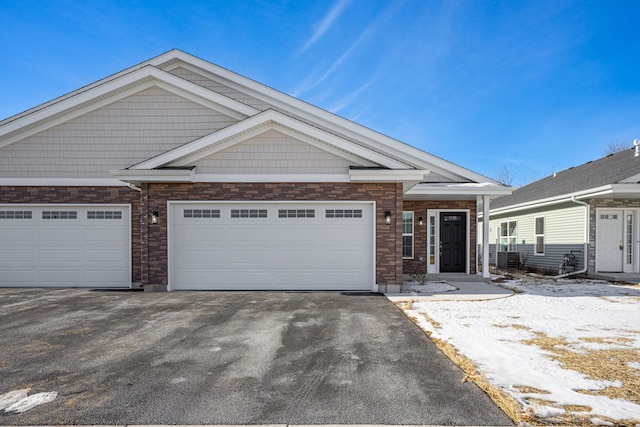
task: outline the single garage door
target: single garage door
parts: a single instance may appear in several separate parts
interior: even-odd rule
[[[99,205],[89,206],[65,205],[11,205],[0,206],[0,286],[95,287],[131,287],[130,250],[130,215],[128,206]]]
[[[192,203],[172,202],[170,206],[170,283],[169,290],[372,290],[374,282],[374,227],[372,203],[264,203],[260,204],[216,203]]]

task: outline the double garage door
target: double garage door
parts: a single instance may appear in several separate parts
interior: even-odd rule
[[[103,205],[84,206],[70,205],[6,205],[0,207],[0,286],[101,287],[131,287],[130,251],[130,219],[129,206]]]
[[[374,282],[374,224],[373,203],[200,203],[170,202],[169,207],[169,290],[372,290]]]

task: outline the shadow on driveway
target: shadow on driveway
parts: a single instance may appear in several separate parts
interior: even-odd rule
[[[189,292],[157,293],[131,292],[95,292],[84,290],[0,289],[0,394],[31,387],[31,393],[57,391],[57,399],[20,414],[1,413],[0,425],[84,424],[413,424],[512,425],[510,420],[475,384],[462,382],[463,373],[438,350],[432,342],[387,299],[375,294],[324,292]]]

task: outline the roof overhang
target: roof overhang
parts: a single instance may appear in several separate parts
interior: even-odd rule
[[[114,170],[110,171],[111,175],[120,180],[129,183],[158,182],[187,183],[195,182],[195,168],[188,169],[166,169],[136,170],[129,169],[121,170]]]
[[[514,187],[507,187],[490,183],[420,183],[409,190],[404,196],[404,200],[477,200],[484,196],[488,196],[493,199],[499,197],[509,195],[514,191]]]
[[[503,214],[516,212],[534,208],[538,208],[571,202],[577,200],[582,201],[592,199],[635,199],[640,198],[640,184],[635,183],[633,184],[611,184],[580,191],[557,196],[514,205],[507,206],[495,209],[491,209],[491,214]]]

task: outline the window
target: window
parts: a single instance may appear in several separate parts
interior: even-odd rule
[[[183,214],[183,218],[220,218],[220,209],[184,209]]]
[[[435,264],[436,244],[436,216],[429,216],[429,254],[430,264]]]
[[[32,212],[30,211],[0,211],[0,219],[32,219]]]
[[[42,219],[77,219],[77,211],[43,211],[42,214]]]
[[[327,218],[362,218],[362,209],[327,209],[325,214]]]
[[[500,252],[509,252],[517,250],[517,221],[510,221],[508,222],[502,222],[500,226]]]
[[[231,218],[267,218],[267,209],[231,209]]]
[[[627,247],[626,256],[626,264],[633,264],[633,214],[627,214],[626,235],[626,249]]]
[[[403,248],[403,258],[414,258],[414,212],[403,212],[402,216],[403,222],[403,232],[402,236]]]
[[[118,220],[122,219],[122,211],[87,211],[87,219],[100,219],[111,220],[115,219]]]
[[[278,212],[278,218],[315,218],[315,210],[311,209],[280,209]]]
[[[535,255],[544,255],[545,251],[544,243],[545,225],[545,217],[535,217]]]

